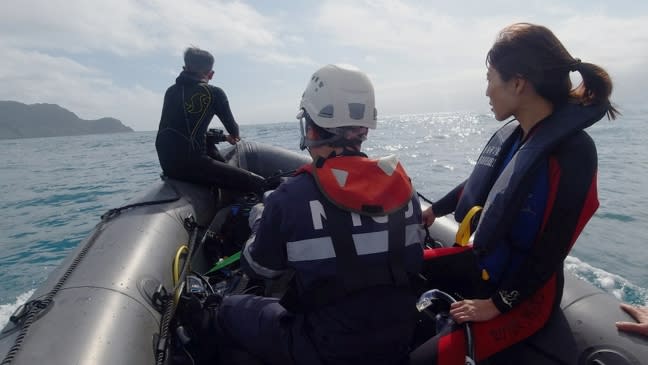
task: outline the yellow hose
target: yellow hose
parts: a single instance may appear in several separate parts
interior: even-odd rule
[[[469,211],[461,222],[455,238],[455,243],[461,246],[466,246],[469,242],[472,233],[471,230],[471,223],[473,218],[475,214],[482,210],[482,206],[473,206]]]
[[[179,302],[182,291],[184,288],[185,283],[183,281],[176,289],[174,295],[174,303],[176,306]]]
[[[183,254],[187,254],[188,250],[188,246],[186,245],[181,245],[176,252],[174,259],[172,268],[173,280],[173,284],[174,288],[176,287],[179,280],[180,272],[180,258]]]

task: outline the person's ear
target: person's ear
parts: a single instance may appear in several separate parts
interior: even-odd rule
[[[212,70],[208,72],[207,76],[209,80],[211,80],[214,74],[214,71]]]
[[[314,128],[308,127],[307,128],[306,135],[308,140],[318,140],[319,138],[319,136],[317,132]]]
[[[514,82],[515,93],[519,95],[523,93],[527,85],[528,81],[528,80],[520,76],[516,76]]]

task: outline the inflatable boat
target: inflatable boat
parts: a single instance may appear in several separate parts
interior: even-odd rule
[[[128,205],[107,211],[90,234],[11,317],[10,321],[0,334],[0,357],[3,365],[49,364],[53,365],[140,364],[199,364],[200,357],[191,346],[191,340],[177,316],[185,294],[207,289],[212,293],[254,292],[269,293],[237,272],[237,249],[244,240],[232,217],[258,201],[258,195],[233,193],[164,178]],[[528,364],[648,364],[648,338],[617,331],[614,321],[633,319],[620,310],[617,299],[566,272],[561,311],[554,314],[547,325],[518,348],[511,363]],[[305,155],[258,143],[242,142],[222,152],[230,164],[278,181],[286,174],[311,160]],[[439,243],[453,243],[457,225],[449,219],[439,218],[431,228],[431,234]],[[205,247],[209,239],[222,240],[217,248]]]

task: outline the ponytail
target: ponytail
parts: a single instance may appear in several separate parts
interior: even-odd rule
[[[581,84],[570,92],[570,98],[579,103],[587,105],[594,104],[610,104],[607,113],[608,119],[614,120],[620,113],[611,103],[609,99],[613,89],[613,85],[610,76],[603,68],[591,63],[584,63],[575,58],[575,62],[572,64],[571,71],[577,71],[581,74],[582,80]]]

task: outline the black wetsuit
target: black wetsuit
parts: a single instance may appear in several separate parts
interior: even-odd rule
[[[156,148],[161,167],[165,175],[172,178],[231,189],[246,191],[258,191],[263,183],[263,179],[246,171],[224,163],[213,145],[208,146],[206,142],[206,131],[214,115],[218,116],[229,134],[234,137],[238,137],[239,129],[230,109],[226,95],[222,89],[208,84],[194,73],[183,71],[177,78],[175,84],[168,88],[165,94],[163,108],[156,141]]]

